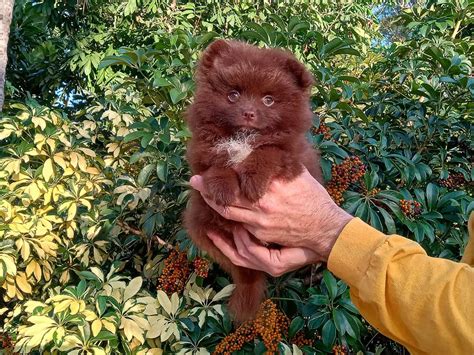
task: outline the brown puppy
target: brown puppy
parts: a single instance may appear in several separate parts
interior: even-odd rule
[[[186,117],[193,136],[187,148],[187,158],[193,173],[202,175],[211,199],[222,205],[230,205],[239,193],[254,203],[264,194],[271,180],[277,178],[289,180],[300,174],[304,165],[318,181],[322,182],[318,153],[307,142],[305,134],[310,127],[312,115],[309,105],[309,95],[313,80],[311,75],[293,55],[280,49],[265,49],[235,41],[216,40],[206,49],[198,66],[194,102],[187,110]],[[185,213],[185,225],[191,238],[198,247],[204,250],[231,275],[236,286],[229,303],[229,307],[236,321],[240,322],[253,318],[266,293],[265,273],[233,265],[214,245],[207,235],[210,230],[232,237],[232,231],[236,223],[223,218],[206,204],[199,192],[193,191],[188,208]]]

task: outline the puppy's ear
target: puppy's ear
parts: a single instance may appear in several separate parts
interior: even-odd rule
[[[231,46],[229,42],[223,39],[219,39],[210,44],[206,49],[203,54],[201,60],[201,65],[206,68],[212,68],[217,58],[218,58],[230,50]]]
[[[304,90],[308,89],[314,84],[314,80],[312,74],[307,70],[303,64],[299,62],[296,58],[288,58],[285,63],[285,69],[289,71],[293,76],[297,85]]]

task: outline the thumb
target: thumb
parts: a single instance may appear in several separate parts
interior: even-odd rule
[[[201,175],[195,175],[191,177],[190,181],[190,185],[195,189],[201,192],[203,192],[205,189],[203,179]]]
[[[320,255],[311,250],[307,248],[301,247],[282,247],[279,251],[281,260],[284,260],[291,264],[293,261],[297,260],[300,267],[304,265],[315,263],[319,262],[322,259]]]

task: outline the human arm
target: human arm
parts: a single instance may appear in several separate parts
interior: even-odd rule
[[[471,335],[474,331],[474,269],[467,264],[429,257],[418,244],[400,236],[387,236],[358,219],[348,218],[327,201],[316,183],[303,175],[289,183],[272,183],[268,193],[255,205],[248,204],[245,200],[239,200],[236,205],[216,210],[227,218],[243,222],[246,229],[262,241],[289,245],[293,248],[305,248],[313,251],[312,257],[300,260],[302,264],[328,259],[328,268],[350,286],[352,299],[364,317],[382,333],[406,346],[413,353],[474,353],[474,339]],[[213,241],[232,261],[236,260],[243,266],[272,270],[271,266],[274,262],[265,247],[252,239],[234,235],[237,248],[227,243],[223,248],[218,244],[222,241],[219,236],[212,236]],[[193,185],[199,189],[204,189],[197,180]],[[473,255],[473,250],[467,249],[465,255]],[[291,218],[297,218],[305,223],[297,223]],[[470,225],[474,224],[474,215],[471,215]],[[313,216],[313,223],[307,222]],[[239,247],[237,239],[242,239]],[[279,265],[285,264],[281,259]]]
[[[338,238],[329,256],[328,265],[329,270],[342,279],[349,285],[353,302],[367,321],[386,336],[401,343],[412,353],[447,354],[474,354],[474,339],[472,335],[474,331],[474,268],[464,263],[458,263],[445,259],[429,257],[420,245],[408,239],[396,235],[387,236],[358,219],[354,219],[344,229]],[[474,222],[474,213],[470,220]]]

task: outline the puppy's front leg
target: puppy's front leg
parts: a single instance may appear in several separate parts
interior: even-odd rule
[[[237,173],[233,170],[229,168],[216,167],[212,167],[202,174],[208,197],[217,204],[223,206],[229,205],[234,202],[239,193],[239,183]]]
[[[283,154],[282,150],[275,147],[262,147],[253,151],[237,168],[237,170],[240,182],[240,188],[242,193],[249,201],[254,202],[258,201],[266,191],[271,180],[273,178],[279,175],[283,168]]]

